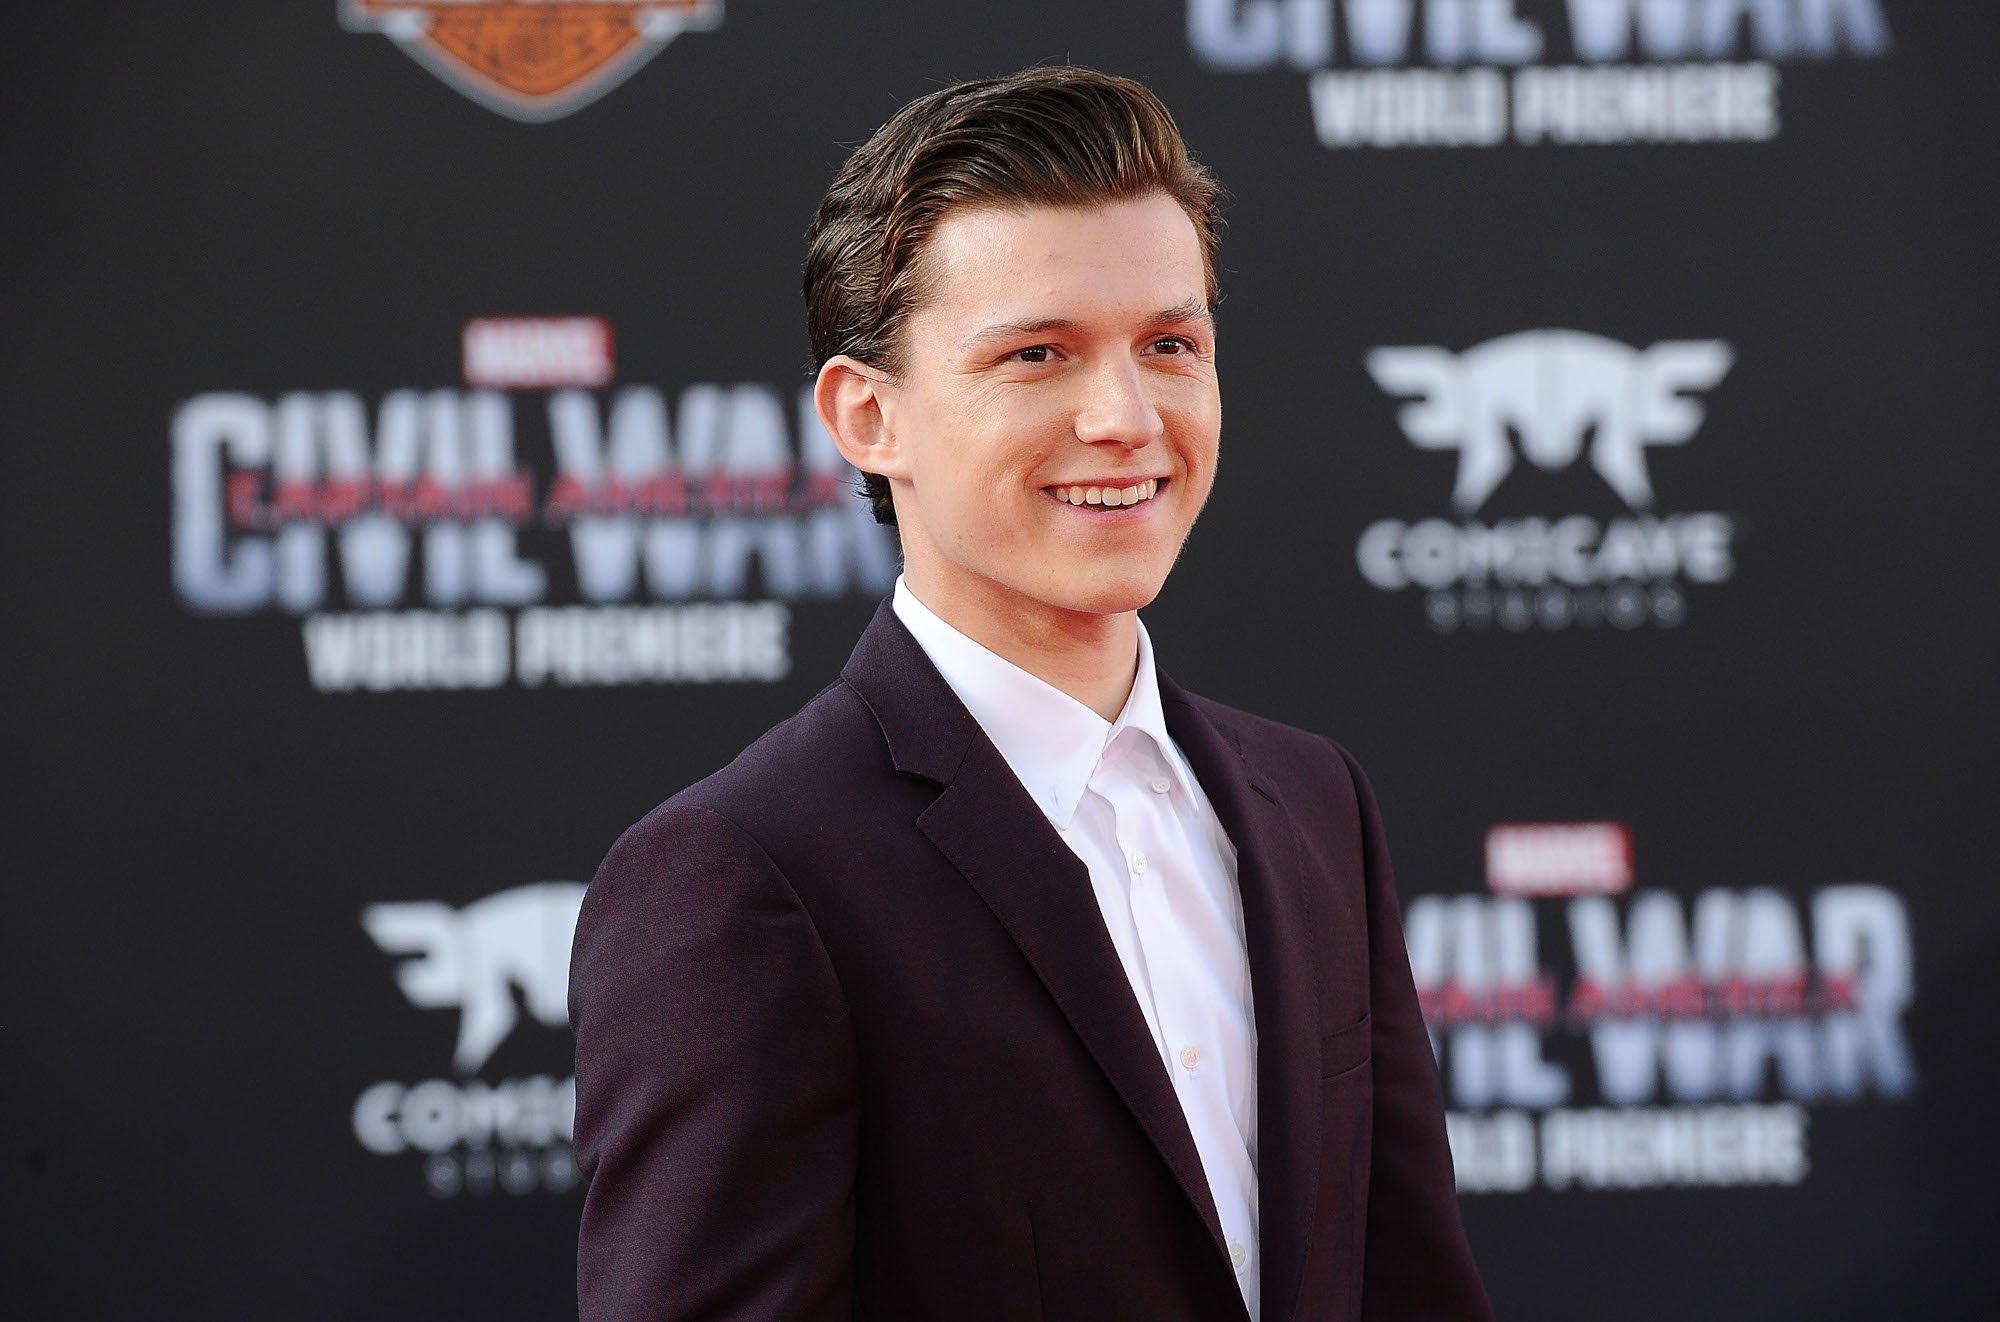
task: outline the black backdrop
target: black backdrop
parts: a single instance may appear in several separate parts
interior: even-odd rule
[[[583,76],[641,6],[404,6],[39,6],[15,15],[6,54],[8,480],[5,484],[13,747],[8,1047],[14,1125],[6,1295],[16,1316],[548,1317],[569,1310],[575,1216],[559,988],[576,888],[620,829],[793,708],[833,674],[891,573],[886,543],[851,514],[795,404],[807,367],[796,283],[806,219],[841,155],[911,95],[958,78],[1071,59],[1148,80],[1235,197],[1224,255],[1225,462],[1217,496],[1151,623],[1165,662],[1188,686],[1343,739],[1378,782],[1447,1081],[1470,1235],[1505,1318],[1983,1317],[1994,1304],[1990,1039],[1980,1010],[1995,989],[1993,373],[1993,8],[1900,0],[1032,3],[993,7],[733,0]],[[466,352],[469,320],[591,318],[500,326],[525,359]]]

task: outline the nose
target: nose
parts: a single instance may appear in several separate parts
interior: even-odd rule
[[[1115,359],[1106,363],[1088,379],[1087,393],[1078,410],[1074,424],[1077,437],[1087,443],[1110,443],[1137,450],[1159,439],[1164,433],[1163,419],[1147,393],[1139,364],[1128,359]]]

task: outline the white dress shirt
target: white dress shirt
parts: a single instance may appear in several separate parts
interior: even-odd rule
[[[899,576],[892,607],[1071,850],[1085,863],[1099,909],[1186,1117],[1221,1223],[1236,1278],[1253,1321],[1259,1317],[1256,1042],[1235,849],[1165,723],[1149,637],[1140,623],[1137,673],[1132,691],[1116,721],[1107,723],[1091,709],[963,635],[919,601]]]

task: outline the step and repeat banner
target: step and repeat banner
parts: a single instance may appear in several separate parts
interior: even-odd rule
[[[1226,419],[1218,493],[1151,622],[1163,664],[1190,687],[1343,740],[1372,771],[1390,824],[1412,962],[1441,1064],[1466,1224],[1505,1319],[1858,1319],[1992,1315],[1996,1070],[1981,1010],[1997,991],[1995,517],[1994,11],[1906,0],[1131,0],[979,6],[779,0],[297,0],[296,4],[46,6],[18,16],[7,61],[9,480],[5,483],[13,714],[11,990],[10,1316],[540,1319],[571,1314],[578,1172],[565,975],[582,886],[620,830],[828,683],[897,569],[812,408],[799,283],[805,225],[837,163],[905,100],[956,79],[1074,60],[1147,80],[1231,193],[1219,332]]]

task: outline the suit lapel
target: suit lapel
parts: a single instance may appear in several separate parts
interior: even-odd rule
[[[1099,911],[1085,865],[1072,853],[885,601],[864,634],[843,674],[881,724],[896,770],[936,781],[944,789],[915,822],[990,908],[1167,1165],[1226,1258],[1225,1242],[1204,1173],[1177,1097]]]
[[[1262,1316],[1268,1322],[1283,1322],[1293,1316],[1315,1211],[1321,1129],[1319,1076],[1320,1022],[1315,971],[1318,951],[1296,834],[1288,814],[1278,803],[1275,789],[1241,753],[1235,732],[1215,725],[1165,673],[1160,675],[1162,701],[1170,732],[1188,760],[1238,852],[1238,882],[1243,908],[1256,1028],[1258,1072],[1258,1173]]]

